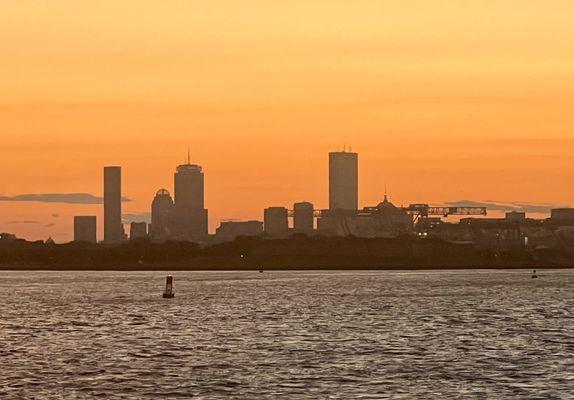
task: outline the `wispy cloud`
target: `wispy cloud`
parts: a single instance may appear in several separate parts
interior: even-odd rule
[[[127,224],[133,222],[144,222],[151,223],[151,213],[149,212],[144,212],[136,213],[138,212],[134,213],[130,213],[122,214],[122,218],[123,222]]]
[[[103,204],[103,197],[99,197],[88,193],[60,193],[58,194],[50,193],[48,194],[24,194],[12,196],[0,196],[0,201],[9,202],[31,202],[54,203],[79,204]],[[122,201],[125,202],[132,201],[128,198],[123,196]],[[52,216],[57,217],[57,213]]]
[[[484,201],[466,200],[459,200],[455,201],[446,202],[445,205],[450,206],[460,206],[481,207],[485,207],[489,210],[507,212],[515,211],[520,212],[544,214],[549,213],[553,208],[570,207],[567,205],[560,205],[547,203],[515,202],[505,203],[507,202],[488,200]]]
[[[9,221],[5,223],[7,224],[37,224],[41,223],[39,221],[31,220],[12,220],[14,221]]]

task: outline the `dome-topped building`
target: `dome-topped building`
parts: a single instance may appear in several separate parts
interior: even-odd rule
[[[387,194],[384,194],[384,200],[375,207],[368,207],[362,210],[357,221],[357,226],[360,236],[375,237],[394,237],[409,232],[412,228],[413,224],[411,216],[403,209],[394,205],[389,199]]]
[[[157,192],[152,204],[151,226],[150,233],[152,239],[162,241],[168,239],[170,236],[170,218],[172,218],[174,203],[169,191],[165,189],[159,189]]]
[[[411,232],[413,227],[413,222],[412,218],[402,207],[398,207],[393,204],[385,193],[384,200],[374,207],[366,207],[355,213],[336,213],[328,212],[323,214],[319,222],[319,227],[321,234],[342,236],[353,235],[359,237],[395,237],[399,235]]]
[[[404,211],[398,208],[392,203],[388,200],[388,196],[386,193],[384,196],[384,200],[377,205],[376,208],[379,211],[388,211],[395,212],[404,213]]]
[[[161,196],[159,197],[164,197],[166,196],[171,198],[170,192],[166,189],[161,189],[156,192],[156,197]]]

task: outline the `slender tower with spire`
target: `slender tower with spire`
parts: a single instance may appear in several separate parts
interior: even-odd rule
[[[174,237],[179,240],[187,240],[197,242],[202,242],[206,239],[208,232],[208,212],[205,208],[204,199],[204,174],[201,166],[191,163],[190,151],[188,147],[186,163],[178,166],[174,176],[174,216],[172,224]]]

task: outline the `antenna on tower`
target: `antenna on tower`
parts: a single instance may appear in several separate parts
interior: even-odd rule
[[[190,163],[190,150],[188,146],[187,162],[188,166]]]

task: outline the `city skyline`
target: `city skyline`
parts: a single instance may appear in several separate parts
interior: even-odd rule
[[[574,9],[573,0],[288,0],[169,0],[3,1],[0,18],[0,321],[3,342],[0,393],[9,398],[239,398],[243,399],[394,398],[566,398],[573,392],[571,306],[574,302]]]
[[[348,145],[361,153],[360,204],[377,204],[383,197],[386,183],[395,203],[476,201],[550,203],[548,207],[573,204],[569,187],[574,180],[574,121],[571,110],[574,99],[574,26],[569,19],[574,6],[566,1],[516,3],[512,1],[485,2],[470,0],[460,4],[442,1],[384,2],[364,0],[355,5],[317,0],[284,4],[255,2],[253,7],[225,0],[207,3],[134,1],[92,4],[55,0],[49,4],[8,2],[1,13],[3,67],[0,76],[0,145],[2,160],[0,179],[0,231],[12,231],[29,238],[69,241],[73,215],[101,215],[98,205],[37,202],[6,201],[23,194],[84,193],[102,197],[100,169],[105,165],[123,165],[124,194],[133,201],[123,203],[124,214],[144,213],[159,187],[171,188],[173,168],[184,159],[186,148],[210,176],[205,188],[212,233],[222,218],[261,219],[263,206],[306,200],[321,208],[328,208],[325,154]],[[229,193],[237,193],[234,203],[229,201]]]
[[[342,145],[340,150],[328,152],[325,162],[328,166],[324,180],[328,187],[322,197],[326,197],[325,201],[307,202],[309,196],[296,199],[291,202],[283,200],[268,204],[263,204],[256,214],[245,217],[236,216],[206,221],[207,217],[203,172],[203,166],[192,163],[189,150],[183,163],[174,168],[172,190],[161,188],[157,190],[146,208],[139,211],[122,213],[122,207],[133,202],[133,198],[123,195],[122,166],[109,166],[103,167],[102,197],[86,193],[69,193],[34,195],[22,195],[3,200],[7,203],[34,204],[55,207],[80,204],[83,210],[94,211],[82,214],[72,215],[72,221],[67,221],[61,225],[70,226],[70,232],[63,232],[60,237],[53,235],[46,236],[61,242],[73,241],[75,233],[80,231],[80,237],[90,236],[93,228],[92,218],[96,218],[97,240],[112,243],[118,243],[130,237],[129,223],[147,222],[150,236],[162,240],[169,239],[197,241],[202,242],[206,237],[202,225],[208,223],[208,233],[213,234],[222,222],[229,221],[262,222],[267,219],[267,211],[279,211],[279,225],[283,218],[282,213],[301,206],[302,215],[307,215],[310,209],[348,212],[370,207],[387,202],[387,183],[384,184],[383,196],[373,203],[367,203],[360,200],[362,188],[357,182],[355,177],[360,175],[359,154]],[[502,216],[509,211],[524,211],[531,217],[548,218],[551,209],[563,207],[567,205],[513,201],[508,202],[492,201],[475,201],[466,199],[455,201],[427,202],[433,205],[482,207],[489,208],[489,216]],[[110,240],[106,240],[106,188],[110,196],[110,216],[107,220],[111,230],[118,232],[110,235]],[[155,212],[163,221],[159,232],[151,225],[158,200],[161,205]],[[25,220],[18,224],[12,221],[4,225],[19,226],[34,226],[40,223],[33,220]],[[46,238],[22,235],[16,230],[9,231],[31,240],[43,240]],[[297,217],[288,225],[293,228],[293,233],[301,232],[295,225]],[[88,227],[78,228],[78,222],[87,220]],[[271,234],[271,237],[284,237],[288,234],[285,229],[285,233]],[[177,208],[174,194],[179,191],[180,202]],[[345,184],[341,185],[341,175],[346,182],[350,177],[350,185]],[[62,220],[62,215],[54,213],[50,217]],[[120,214],[123,227],[116,228]],[[333,194],[344,201],[340,204],[338,199],[333,202]],[[418,199],[414,204],[427,203]],[[405,207],[410,203],[396,203]],[[42,228],[54,228],[48,224]]]

